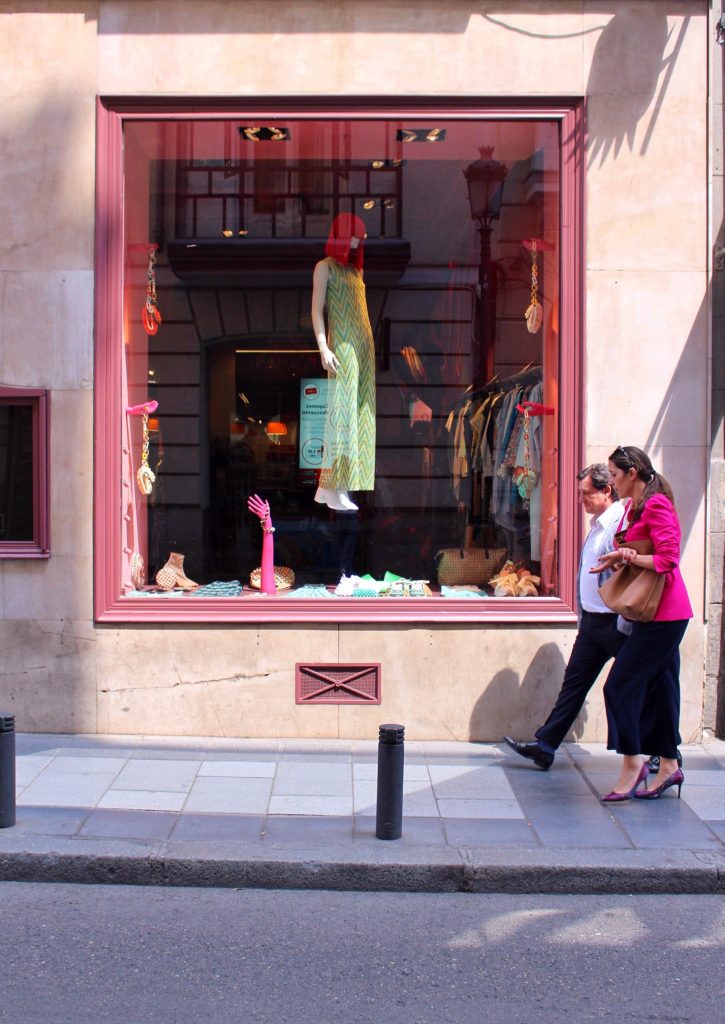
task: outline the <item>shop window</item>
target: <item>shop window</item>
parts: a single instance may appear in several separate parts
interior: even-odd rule
[[[437,116],[367,117],[336,113],[250,126],[250,117],[119,117],[114,120],[121,174],[100,197],[101,273],[117,303],[104,298],[99,337],[101,380],[113,392],[110,404],[99,394],[101,476],[117,465],[117,480],[102,479],[96,537],[105,553],[100,616],[112,605],[117,617],[332,618],[555,617],[569,612],[571,587],[560,585],[560,431],[572,422],[577,395],[568,393],[561,409],[562,375],[571,377],[574,329],[562,329],[562,116]],[[123,211],[123,245],[106,230],[115,209]],[[248,500],[268,502],[274,532]]]
[[[0,558],[22,558],[45,557],[49,556],[48,461],[48,398],[47,391],[17,388],[0,388]]]

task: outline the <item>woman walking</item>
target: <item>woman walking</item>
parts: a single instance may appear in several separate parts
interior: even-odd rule
[[[623,755],[619,778],[613,790],[602,798],[606,802],[626,801],[632,797],[656,799],[670,788],[678,786],[678,798],[685,777],[678,763],[680,695],[679,682],[680,657],[679,646],[693,612],[679,569],[681,531],[670,486],[653,468],[645,452],[635,446],[617,446],[608,459],[613,484],[622,499],[629,499],[626,531],[617,535],[618,550],[605,554],[591,571],[597,573],[627,564],[664,574],[664,587],[658,608],[652,622],[631,622],[631,631],[617,656],[603,689],[608,723],[608,747]],[[648,766],[643,755],[659,755],[659,771],[647,789]],[[652,554],[640,554],[626,544],[649,539],[652,546]]]

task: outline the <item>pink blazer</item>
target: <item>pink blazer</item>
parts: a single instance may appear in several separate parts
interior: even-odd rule
[[[686,588],[679,569],[681,532],[677,515],[674,506],[665,495],[658,493],[648,499],[639,519],[627,529],[624,546],[630,541],[650,539],[653,546],[653,558],[656,571],[665,574],[664,590],[654,621],[666,621],[688,619],[693,615]]]

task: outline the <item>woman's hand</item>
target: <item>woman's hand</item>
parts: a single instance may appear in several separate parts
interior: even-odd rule
[[[323,369],[329,372],[336,373],[339,366],[339,361],[335,355],[325,342],[318,342],[318,345]]]
[[[620,548],[616,550],[608,552],[600,556],[598,564],[593,567],[588,571],[592,574],[599,574],[604,571],[611,570],[616,570],[636,556],[636,552],[632,549]],[[622,557],[626,551],[627,558]]]

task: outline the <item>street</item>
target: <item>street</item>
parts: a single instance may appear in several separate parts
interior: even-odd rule
[[[250,1024],[305,1024],[397,1022],[408,1024],[533,1024],[552,1021],[611,1021],[620,1024],[719,1024],[724,1020],[725,900],[722,896],[546,896],[419,894],[149,888],[2,883],[0,887],[0,1020],[5,1024]]]

